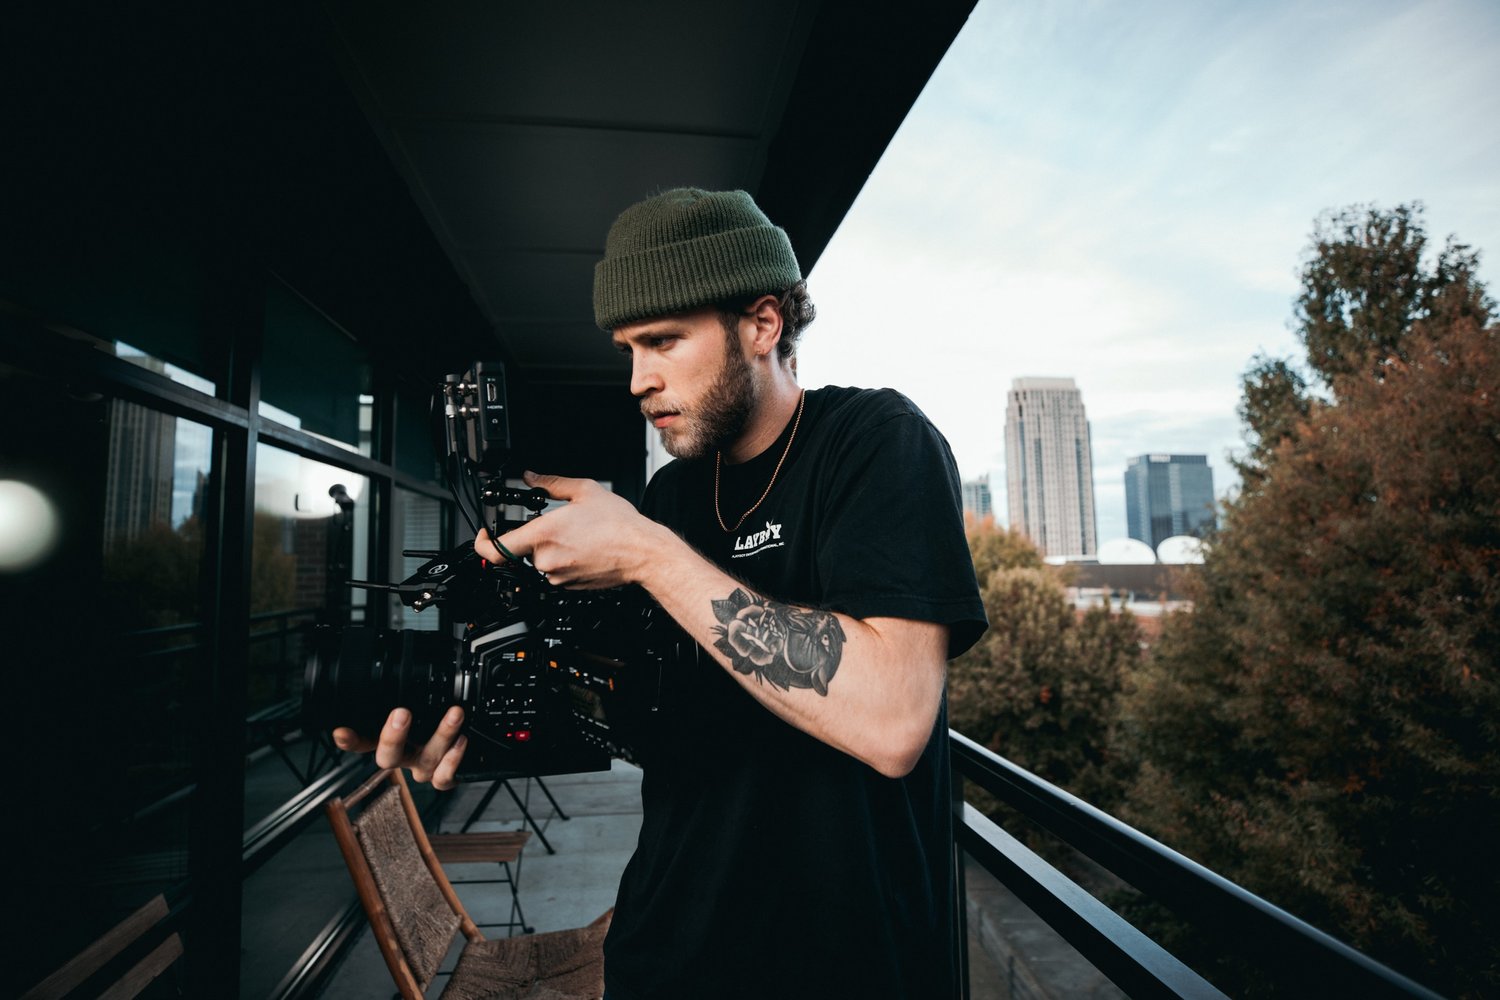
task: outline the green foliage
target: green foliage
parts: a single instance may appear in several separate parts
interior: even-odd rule
[[[1353,376],[1380,376],[1382,368],[1393,360],[1405,360],[1407,336],[1414,324],[1437,317],[1447,324],[1468,317],[1483,326],[1492,308],[1476,278],[1478,256],[1471,248],[1450,238],[1430,270],[1423,265],[1428,242],[1418,203],[1384,211],[1372,206],[1352,206],[1320,217],[1301,274],[1302,291],[1296,302],[1295,315],[1310,367],[1338,393],[1341,379]]]
[[[1096,804],[1119,783],[1105,780],[1118,701],[1126,676],[1139,659],[1140,640],[1133,617],[1096,608],[1080,617],[1067,600],[1062,581],[1020,534],[980,524],[969,531],[970,547],[979,573],[990,627],[983,639],[949,666],[950,721],[954,728],[1014,762]]]
[[[966,533],[977,578],[982,585],[994,570],[1004,568],[1025,568],[1040,569],[1044,564],[1041,554],[1030,540],[1020,531],[998,527],[990,516],[967,524]]]
[[[1246,427],[1251,452],[1235,464],[1248,488],[1255,488],[1263,475],[1267,460],[1281,442],[1292,436],[1311,410],[1307,381],[1287,360],[1269,358],[1262,355],[1253,359],[1251,367],[1242,379],[1242,400],[1238,413]]]
[[[254,517],[251,570],[251,613],[290,610],[296,606],[297,558],[295,554],[287,550],[283,540],[284,520],[274,515],[257,510]]]
[[[1171,617],[1125,709],[1140,769],[1124,817],[1217,871],[1441,990],[1460,995],[1491,995],[1500,985],[1500,949],[1492,932],[1500,881],[1493,840],[1500,823],[1500,349],[1471,255],[1450,250],[1432,273],[1422,269],[1419,212],[1400,208],[1325,242],[1307,265],[1299,311],[1311,366],[1333,391],[1327,399],[1306,394],[1291,366],[1264,367],[1248,378],[1244,411],[1256,441],[1243,493],[1231,503],[1194,585],[1195,611]]]

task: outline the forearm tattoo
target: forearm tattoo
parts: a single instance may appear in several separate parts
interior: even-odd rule
[[[781,689],[810,688],[825,696],[839,664],[846,637],[835,615],[827,611],[806,610],[772,601],[738,588],[726,599],[712,601],[713,612],[720,624],[714,627],[715,647],[727,656],[736,672],[751,674]]]

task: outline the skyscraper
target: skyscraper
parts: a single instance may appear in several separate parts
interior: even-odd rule
[[[1125,474],[1128,533],[1130,537],[1148,543],[1154,550],[1166,538],[1176,535],[1200,536],[1215,523],[1214,498],[1212,472],[1205,455],[1182,455],[1150,454],[1131,458]]]
[[[1048,556],[1092,556],[1098,551],[1090,434],[1081,395],[1072,378],[1014,378],[1008,398],[1006,430],[1007,494],[1010,527],[1021,530]]]
[[[104,549],[111,554],[125,546],[138,541],[155,525],[171,526],[177,422],[172,416],[116,398],[109,403],[109,470],[104,482]]]
[[[993,515],[992,500],[988,474],[961,483],[963,511],[978,520]]]

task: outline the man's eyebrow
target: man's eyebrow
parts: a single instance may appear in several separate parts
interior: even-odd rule
[[[617,347],[623,347],[635,342],[670,337],[682,336],[684,331],[676,325],[666,323],[627,334],[617,333],[613,335],[613,340]]]

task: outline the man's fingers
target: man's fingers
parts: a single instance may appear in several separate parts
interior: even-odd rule
[[[336,746],[343,751],[358,753],[365,753],[375,748],[375,743],[362,737],[353,729],[346,727],[336,727],[331,734]]]
[[[377,741],[372,743],[347,726],[333,730],[333,739],[341,749],[357,752],[365,752],[373,748],[377,765],[383,768],[409,767],[414,779],[420,782],[430,781],[439,789],[451,788],[456,782],[456,773],[468,741],[460,734],[465,713],[455,704],[445,714],[434,733],[420,750],[409,750],[412,719],[411,712],[404,708],[394,709],[389,715]]]
[[[467,736],[460,735],[451,748],[443,755],[433,773],[432,780],[433,787],[439,790],[445,790],[453,787],[456,782],[456,772],[462,758],[467,745]]]
[[[536,544],[532,536],[542,529],[537,526],[541,521],[532,521],[500,536],[498,541],[492,540],[486,530],[482,529],[476,538],[475,545],[476,552],[483,558],[497,564],[510,561],[512,556],[518,561],[531,555]]]
[[[411,719],[411,712],[404,708],[396,708],[390,714],[380,733],[377,743],[375,757],[377,765],[382,768],[390,768],[402,766],[406,755],[406,746],[409,735]]]
[[[528,471],[522,477],[528,486],[542,488],[553,499],[569,501],[576,499],[580,492],[592,483],[592,480],[541,474]]]
[[[488,529],[481,528],[476,536],[474,547],[477,553],[484,559],[493,564],[497,564],[507,561],[505,556],[501,553],[489,534]]]
[[[415,760],[410,765],[413,777],[419,781],[432,781],[439,766],[458,739],[464,716],[462,709],[455,705],[447,710],[434,733],[418,753]]]

